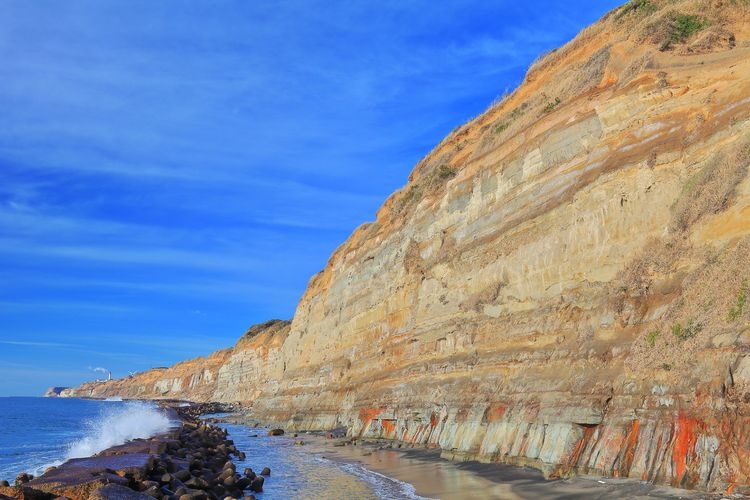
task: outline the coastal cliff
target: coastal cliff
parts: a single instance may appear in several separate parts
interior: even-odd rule
[[[520,88],[468,123],[456,129],[415,167],[406,186],[390,197],[378,211],[376,221],[359,227],[310,281],[291,322],[273,321],[251,328],[232,349],[115,381],[90,383],[60,392],[61,396],[191,399],[198,401],[242,401],[252,405],[252,417],[300,430],[346,426],[351,435],[390,438],[417,445],[440,446],[445,457],[533,465],[553,476],[579,472],[635,478],[692,488],[750,493],[750,147],[750,5],[745,1],[678,1],[634,0],[608,14],[569,43],[533,64]]]

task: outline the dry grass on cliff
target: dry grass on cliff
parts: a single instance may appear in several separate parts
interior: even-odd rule
[[[706,161],[700,169],[688,179],[683,188],[682,192],[673,206],[673,216],[670,230],[676,232],[683,232],[703,217],[707,215],[720,212],[727,208],[734,196],[738,185],[747,176],[750,165],[750,141],[745,141],[741,146],[726,154],[720,153]]]
[[[675,50],[682,54],[689,54],[710,52],[722,48],[732,48],[735,43],[734,35],[725,27],[734,20],[744,16],[750,3],[746,0],[631,0],[615,11],[612,17],[616,26],[635,38],[639,43],[653,44],[663,51]]]
[[[745,137],[737,146],[725,152],[718,153],[701,164],[685,184],[673,207],[673,214],[668,238],[652,241],[643,251],[621,274],[617,308],[622,324],[638,325],[651,296],[657,293],[675,293],[678,297],[668,307],[661,320],[645,326],[641,338],[635,342],[628,363],[632,368],[649,366],[664,371],[676,370],[693,363],[695,354],[707,345],[732,344],[742,331],[750,328],[750,307],[746,306],[750,271],[746,258],[750,253],[750,237],[733,246],[717,249],[712,247],[696,248],[691,246],[690,239],[686,237],[691,227],[704,217],[722,212],[730,205],[741,182],[747,177],[750,166],[750,137]],[[679,290],[671,290],[663,284],[673,282],[682,273],[686,263],[700,263],[681,282]]]
[[[750,268],[747,264],[747,257],[750,253],[750,236],[746,238],[734,247],[717,253],[702,251],[706,263],[691,274],[684,280],[680,298],[671,304],[663,319],[649,326],[635,343],[627,363],[631,368],[648,367],[661,371],[673,371],[678,372],[696,362],[696,353],[705,348],[720,348],[735,345],[743,333],[750,331],[750,308],[747,304],[747,288],[750,281]],[[694,250],[692,257],[701,257],[700,250]]]
[[[404,193],[399,196],[394,203],[393,208],[395,214],[404,215],[410,211],[418,204],[420,200],[426,196],[434,196],[439,193],[444,189],[446,183],[457,175],[458,169],[447,163],[441,163],[430,168],[422,175],[408,184]]]

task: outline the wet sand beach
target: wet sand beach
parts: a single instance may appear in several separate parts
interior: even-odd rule
[[[558,500],[591,499],[637,499],[670,498],[703,499],[720,497],[699,492],[654,485],[639,480],[590,477],[582,476],[559,480],[545,480],[541,472],[537,470],[500,464],[489,464],[477,462],[453,462],[440,458],[440,449],[382,449],[372,444],[337,446],[330,440],[315,436],[303,436],[310,451],[331,460],[361,464],[365,468],[413,485],[417,495],[422,497],[455,500],[470,498],[477,499],[554,499]]]

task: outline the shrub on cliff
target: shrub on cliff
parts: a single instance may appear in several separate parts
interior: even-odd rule
[[[733,198],[737,187],[747,175],[750,164],[750,138],[731,154],[726,155],[721,152],[710,159],[694,174],[685,183],[681,193],[673,205],[673,217],[671,229],[676,232],[683,232],[705,215],[721,212],[727,207]]]
[[[458,169],[446,163],[441,163],[436,167],[432,168],[420,177],[413,181],[406,192],[397,199],[394,204],[394,211],[397,213],[404,213],[417,204],[425,195],[438,193],[444,186],[446,182],[457,175]]]
[[[673,12],[663,16],[649,26],[650,36],[651,40],[660,45],[660,51],[670,50],[676,44],[684,43],[695,34],[710,26],[711,22],[705,17],[694,14],[688,14]]]
[[[696,322],[693,318],[690,318],[684,328],[681,323],[677,322],[672,325],[672,332],[675,337],[679,340],[684,341],[691,338],[695,337],[703,328],[701,324]]]
[[[744,281],[740,289],[737,294],[735,302],[730,309],[728,316],[728,321],[736,321],[742,314],[748,298],[748,294],[750,290],[750,286],[747,281]]]

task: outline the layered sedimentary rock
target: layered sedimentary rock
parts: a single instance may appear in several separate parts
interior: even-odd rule
[[[224,349],[205,357],[200,357],[178,363],[170,367],[156,368],[118,380],[89,382],[75,388],[64,388],[58,395],[62,397],[92,397],[96,398],[119,397],[130,399],[185,399],[201,402],[212,401],[218,388],[218,373],[232,353],[231,349]]]
[[[87,385],[66,395],[187,398],[251,402],[255,418],[301,429],[347,426],[350,433],[442,447],[446,456],[538,466],[552,475],[579,471],[637,478],[703,489],[750,491],[750,183],[750,28],[747,2],[633,0],[534,65],[519,90],[451,134],[415,167],[406,186],[387,200],[372,223],[359,227],[311,281],[290,324],[274,322],[258,327],[229,351],[125,380]],[[203,373],[197,385],[185,381]]]

